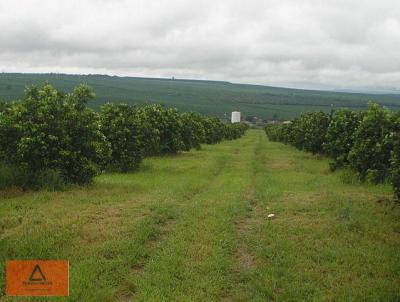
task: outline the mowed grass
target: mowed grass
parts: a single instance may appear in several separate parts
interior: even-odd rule
[[[14,190],[0,193],[0,301],[11,301],[65,301],[319,301],[400,301],[400,207],[391,201],[391,190],[389,186],[375,186],[357,183],[346,171],[331,173],[328,168],[329,160],[304,153],[282,144],[269,142],[263,131],[250,130],[243,138],[179,155],[146,159],[140,170],[131,174],[106,174],[98,177],[92,186],[81,188],[71,188],[64,192],[37,192],[25,193]],[[70,298],[5,298],[5,259],[68,259],[70,263]],[[275,219],[266,218],[273,212]]]

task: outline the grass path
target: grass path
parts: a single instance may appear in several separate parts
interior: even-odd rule
[[[345,172],[329,173],[328,160],[297,151],[290,147],[268,141],[263,131],[249,131],[244,138],[176,156],[147,159],[140,170],[132,174],[106,174],[97,178],[95,184],[87,188],[73,188],[65,192],[39,192],[23,194],[17,191],[1,192],[0,209],[0,301],[13,300],[3,296],[5,284],[4,259],[69,259],[71,268],[71,301],[353,301],[400,301],[400,209],[390,201],[391,192],[389,186],[370,186],[357,183]],[[266,219],[269,213],[275,213],[275,220]]]

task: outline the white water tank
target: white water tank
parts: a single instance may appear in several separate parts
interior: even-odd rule
[[[236,123],[240,122],[241,118],[241,113],[237,111],[233,111],[231,115],[231,123]]]

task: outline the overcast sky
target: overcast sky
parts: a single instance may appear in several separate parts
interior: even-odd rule
[[[400,89],[400,0],[248,0],[244,1],[224,0],[156,0],[117,1],[93,0],[69,1],[43,0],[0,0],[0,72],[28,72],[97,73],[115,75],[208,79],[291,87],[329,89],[357,88],[376,89]]]

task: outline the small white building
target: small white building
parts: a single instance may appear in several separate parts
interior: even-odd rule
[[[237,111],[233,111],[231,115],[231,123],[237,123],[241,121],[241,113]]]

